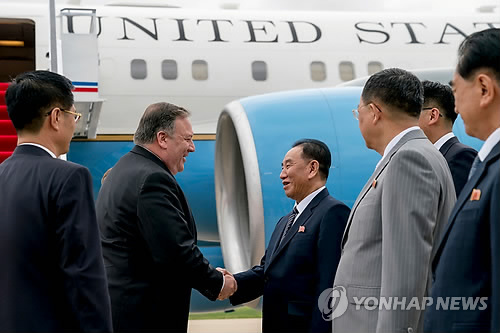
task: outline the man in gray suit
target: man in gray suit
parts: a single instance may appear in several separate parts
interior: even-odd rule
[[[333,332],[414,332],[422,330],[423,321],[422,298],[428,295],[431,285],[430,263],[435,253],[434,241],[438,239],[456,200],[452,177],[444,157],[430,142],[417,124],[423,103],[423,90],[421,82],[412,74],[400,69],[386,69],[370,77],[363,90],[358,109],[354,111],[367,147],[378,152],[382,157],[374,172],[360,193],[351,211],[342,242],[342,254],[334,282],[335,287],[341,286],[346,289],[348,302],[347,310],[343,315],[333,320]]]

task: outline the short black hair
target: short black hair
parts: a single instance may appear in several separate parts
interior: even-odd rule
[[[465,39],[461,43],[458,50],[458,58],[457,71],[459,75],[465,79],[469,79],[476,71],[482,68],[488,69],[492,71],[497,81],[500,82],[500,29],[495,28],[485,30],[476,32],[470,35]]]
[[[424,90],[424,107],[437,107],[441,112],[441,114],[453,124],[457,118],[457,114],[455,112],[455,101],[453,93],[451,87],[437,82],[425,80],[422,83]]]
[[[302,157],[307,158],[318,161],[319,165],[319,170],[321,177],[325,180],[327,180],[329,174],[329,170],[331,165],[331,155],[330,151],[328,147],[324,142],[314,139],[302,139],[295,142],[292,146],[292,148],[300,146],[302,147]]]
[[[159,131],[165,131],[169,136],[173,135],[175,127],[175,121],[177,118],[188,117],[190,114],[188,110],[170,103],[160,102],[148,106],[140,120],[138,127],[134,135],[134,143],[139,144],[149,144],[154,142],[156,135]]]
[[[64,76],[50,71],[39,70],[37,71],[26,72],[17,76],[9,85],[5,95],[8,114],[16,130],[19,131],[26,130],[33,133],[38,133],[42,126],[48,109],[54,107],[60,107],[69,110],[74,103],[74,99],[72,91],[73,87],[72,82]]]
[[[399,68],[389,68],[372,75],[367,81],[362,92],[362,98],[365,103],[371,103],[375,98],[387,105],[392,106],[401,111],[413,117],[417,118],[420,114],[423,103],[423,88],[421,82],[414,74]]]

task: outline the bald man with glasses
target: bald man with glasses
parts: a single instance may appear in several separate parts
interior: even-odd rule
[[[56,158],[68,152],[76,124],[81,115],[75,111],[71,82],[66,77],[47,71],[35,71],[21,74],[15,78],[6,91],[7,110],[18,136],[18,145],[12,156],[0,164],[0,310],[0,332],[108,332],[112,331],[110,303],[95,212],[91,176],[85,167]]]

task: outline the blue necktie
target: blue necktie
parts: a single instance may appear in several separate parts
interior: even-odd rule
[[[477,155],[474,160],[471,166],[471,168],[469,173],[468,180],[470,180],[482,162],[480,160],[478,155]]]
[[[294,207],[292,212],[289,217],[286,225],[284,230],[277,247],[279,247],[279,246],[292,226],[296,216],[297,216],[298,212],[298,210]]]

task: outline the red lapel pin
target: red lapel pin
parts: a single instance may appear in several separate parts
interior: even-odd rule
[[[473,190],[471,194],[470,200],[472,201],[476,201],[480,200],[481,192],[481,190],[479,189],[473,189]]]

